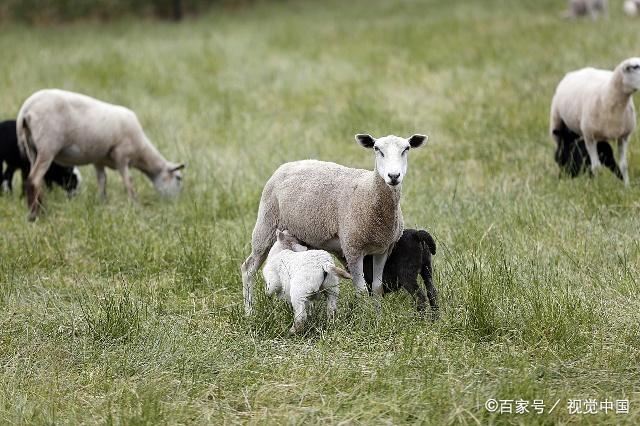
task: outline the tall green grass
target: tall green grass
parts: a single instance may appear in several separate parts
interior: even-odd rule
[[[43,87],[57,87],[81,92],[135,109],[151,140],[170,161],[187,161],[183,194],[174,201],[161,200],[141,173],[133,176],[139,200],[129,203],[117,173],[108,173],[108,202],[100,203],[92,167],[81,168],[85,178],[81,194],[70,200],[58,189],[46,194],[46,214],[34,224],[26,222],[26,201],[17,194],[0,195],[0,423],[342,423],[636,424],[640,419],[640,327],[638,323],[640,280],[640,189],[637,137],[631,140],[631,186],[627,189],[607,171],[596,178],[559,179],[547,130],[549,103],[556,84],[566,71],[588,65],[610,68],[640,50],[636,21],[623,17],[614,1],[608,20],[567,22],[559,18],[563,4],[549,0],[535,2],[496,0],[473,2],[359,0],[264,2],[235,10],[217,6],[206,16],[177,25],[128,19],[108,24],[83,23],[45,28],[0,25],[0,74],[5,82],[0,99],[1,117],[14,117],[26,96]],[[285,304],[262,295],[263,280],[257,279],[257,316],[244,318],[239,267],[247,254],[262,187],[276,167],[286,161],[313,158],[372,168],[372,154],[358,147],[352,136],[359,132],[406,135],[418,132],[430,134],[430,144],[412,153],[401,201],[407,227],[427,228],[438,241],[434,279],[440,293],[441,315],[437,322],[415,312],[409,294],[387,295],[378,310],[371,300],[357,298],[350,283],[343,282],[338,316],[330,322],[319,308],[302,335],[288,336],[293,314]],[[487,398],[563,401],[552,414],[491,415],[483,408]],[[630,399],[631,414],[568,415],[568,398]]]

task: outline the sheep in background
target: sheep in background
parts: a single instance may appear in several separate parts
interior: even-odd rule
[[[433,274],[432,255],[436,255],[436,244],[432,236],[426,230],[405,229],[400,239],[395,244],[384,266],[382,282],[385,293],[396,291],[402,287],[416,300],[418,311],[423,311],[426,307],[427,298],[434,314],[438,312],[437,291],[433,283]],[[364,273],[367,284],[371,286],[373,275],[373,266],[371,256],[364,256]],[[418,273],[422,277],[427,291],[427,295],[418,284],[417,279]]]
[[[629,185],[627,152],[629,137],[636,127],[635,111],[632,96],[640,87],[640,58],[628,58],[618,65],[614,71],[600,70],[592,68],[586,68],[568,73],[558,85],[551,104],[550,125],[550,135],[559,145],[560,141],[556,131],[567,129],[584,138],[585,144],[591,163],[591,170],[595,174],[601,165],[597,150],[597,141],[618,140],[619,164],[625,186]]]
[[[562,15],[567,18],[575,18],[588,15],[593,19],[597,19],[599,15],[606,15],[607,5],[607,0],[569,0],[568,5],[568,10]]]
[[[561,170],[561,175],[564,174],[574,178],[583,173],[588,169],[591,173],[590,168],[591,164],[585,144],[579,135],[566,129],[554,130],[554,134],[558,139],[558,143],[554,157]],[[599,158],[602,164],[611,170],[619,179],[623,180],[622,174],[617,164],[611,147],[607,141],[599,141],[596,146]]]
[[[184,166],[168,162],[148,140],[134,112],[126,108],[110,104],[76,93],[54,89],[40,90],[27,99],[20,110],[17,121],[17,131],[19,145],[30,161],[32,166],[26,186],[30,220],[35,220],[39,213],[42,179],[52,162],[67,166],[94,164],[101,197],[106,199],[106,179],[105,166],[120,171],[128,195],[133,198],[135,194],[129,173],[129,166],[139,169],[151,180],[158,191],[164,194],[173,195],[179,193],[182,177],[180,171]]]
[[[640,0],[625,0],[623,7],[624,12],[629,16],[637,16],[640,11]]]
[[[22,193],[24,194],[25,186],[27,177],[30,171],[30,164],[28,159],[22,155],[19,148],[16,133],[16,120],[9,120],[0,123],[0,181],[3,191],[12,191],[12,182],[15,171],[20,169],[22,177]],[[74,195],[81,182],[81,176],[79,170],[75,167],[65,167],[52,163],[44,176],[44,181],[47,187],[51,190],[53,183],[61,186],[70,196]],[[3,163],[7,163],[3,173]]]
[[[326,250],[346,259],[346,263],[357,291],[361,294],[368,294],[363,272],[363,259],[365,255],[373,255],[373,278],[372,287],[374,294],[380,295],[382,291],[382,271],[389,251],[402,234],[403,220],[400,207],[401,185],[407,170],[407,158],[410,149],[422,146],[428,137],[421,135],[414,135],[407,139],[395,136],[388,136],[377,139],[365,134],[358,134],[356,139],[360,145],[375,152],[375,167],[373,171],[351,168],[332,163],[313,160],[298,161],[284,164],[277,169],[264,187],[252,236],[252,252],[241,267],[245,311],[249,316],[253,309],[253,285],[254,275],[263,262],[275,240],[276,229],[286,229],[311,247]]]
[[[307,318],[307,307],[310,302],[324,293],[327,301],[327,316],[332,319],[336,311],[339,294],[339,277],[351,279],[350,275],[341,268],[336,267],[330,254],[322,250],[309,250],[300,244],[299,240],[286,231],[276,230],[276,241],[270,250],[262,272],[266,283],[266,293],[270,296],[276,293],[280,299],[285,300],[294,308],[294,323],[289,332],[294,333],[300,330]]]

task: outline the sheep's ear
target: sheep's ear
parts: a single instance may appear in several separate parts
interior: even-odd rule
[[[278,241],[282,241],[284,240],[284,236],[282,231],[278,229],[276,231],[276,236]]]
[[[408,140],[409,143],[412,148],[417,148],[428,142],[429,137],[425,135],[417,134],[413,134]]]
[[[169,171],[172,173],[176,171],[184,169],[186,166],[186,164],[184,163],[180,163],[182,164],[175,165],[170,168]]]
[[[356,141],[362,146],[366,148],[373,148],[374,144],[375,144],[375,140],[371,135],[367,134],[357,134],[355,137]]]

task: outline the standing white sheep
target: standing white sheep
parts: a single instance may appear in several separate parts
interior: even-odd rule
[[[309,250],[287,231],[276,230],[277,239],[270,250],[262,272],[266,283],[266,294],[270,296],[276,294],[280,299],[285,300],[294,308],[294,323],[290,330],[291,334],[299,331],[307,317],[307,307],[312,300],[324,294],[327,301],[327,316],[332,319],[336,311],[339,294],[339,277],[351,279],[350,275],[341,268],[336,267],[330,254],[323,250]]]
[[[161,193],[172,195],[180,191],[181,170],[185,166],[168,162],[148,140],[134,112],[124,107],[110,104],[81,94],[53,89],[37,91],[23,103],[17,121],[17,131],[20,148],[28,157],[32,167],[27,182],[27,200],[30,211],[29,220],[34,220],[39,213],[42,179],[52,162],[65,166],[74,166],[94,164],[101,196],[106,199],[106,178],[105,167],[116,169],[120,172],[129,197],[135,196],[129,173],[130,166],[141,170]]]
[[[368,293],[363,273],[363,259],[365,255],[373,255],[373,292],[379,296],[382,291],[382,272],[387,256],[393,245],[401,236],[403,228],[403,219],[400,207],[401,185],[407,170],[407,159],[409,150],[423,145],[428,137],[421,135],[414,135],[407,139],[395,136],[388,136],[377,139],[365,134],[358,134],[355,138],[361,146],[375,150],[375,167],[374,171],[350,168],[333,163],[309,160],[286,163],[279,167],[264,187],[252,236],[252,252],[241,267],[245,308],[246,314],[251,314],[253,307],[254,275],[264,261],[270,248],[274,243],[277,229],[286,229],[310,247],[329,251],[345,259],[357,291],[364,294]]]
[[[640,58],[628,58],[618,65],[614,71],[600,70],[592,68],[586,68],[568,73],[559,84],[552,101],[550,119],[550,133],[556,143],[560,143],[557,135],[567,129],[583,137],[591,162],[591,169],[594,174],[601,165],[597,150],[597,142],[605,140],[618,140],[619,164],[625,185],[629,184],[627,153],[629,137],[636,127],[636,117],[632,96],[640,87]]]
[[[640,11],[640,0],[625,0],[624,4],[623,5],[623,9],[626,14],[630,16],[637,16],[639,11]]]

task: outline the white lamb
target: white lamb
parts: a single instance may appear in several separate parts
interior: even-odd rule
[[[625,186],[629,185],[627,152],[629,137],[636,127],[636,117],[632,96],[640,87],[640,58],[630,58],[625,60],[612,71],[586,68],[568,73],[559,84],[552,101],[550,119],[550,135],[559,143],[557,132],[567,129],[583,137],[591,162],[591,169],[594,174],[601,165],[596,146],[598,141],[609,140],[618,140],[619,164]]]
[[[252,236],[252,252],[241,267],[245,308],[247,315],[252,314],[254,275],[264,261],[270,248],[275,241],[276,229],[286,229],[310,247],[329,251],[345,259],[355,287],[360,294],[369,294],[363,272],[363,260],[365,255],[373,255],[373,275],[372,290],[375,295],[382,295],[382,272],[388,254],[403,232],[403,219],[400,207],[401,184],[406,174],[409,149],[421,147],[428,137],[421,135],[414,135],[407,139],[391,135],[377,139],[365,134],[358,134],[356,139],[360,145],[373,150],[375,157],[374,171],[351,168],[333,163],[309,160],[286,163],[279,167],[264,187]]]
[[[337,302],[339,294],[339,277],[351,279],[350,275],[341,268],[336,267],[330,254],[322,250],[308,250],[294,237],[286,231],[277,230],[276,234],[277,238],[269,253],[262,272],[266,283],[266,292],[269,296],[276,294],[281,299],[290,303],[294,311],[294,323],[290,330],[291,334],[299,331],[307,318],[307,307],[311,301],[324,294],[327,301],[327,315],[332,319],[337,308]]]
[[[23,103],[17,119],[17,133],[19,146],[29,159],[31,168],[27,183],[27,199],[30,212],[29,219],[34,220],[39,213],[42,179],[52,162],[65,166],[94,164],[101,196],[106,198],[106,179],[105,166],[120,171],[125,187],[130,197],[135,196],[129,173],[130,166],[141,170],[161,193],[172,195],[180,191],[181,171],[184,166],[168,162],[148,140],[134,112],[124,107],[103,102],[81,94],[53,89],[37,91]]]

